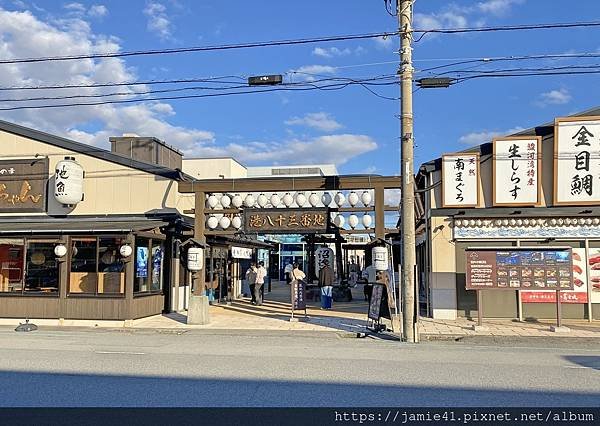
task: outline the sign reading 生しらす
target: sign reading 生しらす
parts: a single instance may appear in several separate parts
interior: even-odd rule
[[[568,118],[556,118],[555,123],[554,137],[555,141],[554,164],[554,205],[600,205],[600,117],[570,117]]]
[[[466,153],[460,154],[443,155],[442,159],[442,201],[443,207],[477,207],[479,203],[479,154]]]
[[[541,196],[540,192],[541,148],[541,137],[510,137],[508,138],[498,138],[493,140],[493,185],[494,205],[498,206],[507,205],[520,206],[539,205]]]

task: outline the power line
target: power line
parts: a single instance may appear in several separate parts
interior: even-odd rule
[[[457,34],[464,33],[487,32],[497,32],[514,31],[527,30],[550,29],[580,28],[591,27],[596,27],[600,26],[600,21],[592,21],[590,22],[555,23],[549,24],[538,24],[516,25],[505,26],[485,27],[474,27],[452,28],[442,28],[426,30],[413,30],[414,33],[423,33],[414,42],[419,42],[426,34]]]
[[[311,38],[278,40],[232,44],[186,47],[166,49],[145,50],[118,52],[112,52],[92,54],[60,56],[35,57],[27,58],[8,59],[0,60],[0,64],[34,63],[39,62],[60,61],[88,59],[110,58],[164,54],[229,50],[290,45],[298,45],[325,42],[356,40],[385,37],[398,35],[398,31],[371,33],[348,35],[319,37]]]

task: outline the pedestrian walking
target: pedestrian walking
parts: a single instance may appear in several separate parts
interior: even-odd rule
[[[256,300],[255,289],[257,278],[257,272],[256,263],[252,262],[250,266],[246,272],[245,276],[249,286],[251,297],[251,302],[254,306],[257,302]]]
[[[291,284],[295,284],[295,281],[300,281],[304,280],[306,276],[305,274],[300,268],[298,263],[293,263],[293,268],[290,274],[291,280]]]
[[[264,266],[264,262],[262,260],[258,265],[256,272],[256,281],[254,290],[255,294],[254,298],[255,298],[257,305],[262,305],[263,299],[262,295],[263,295],[262,291],[265,281],[266,276],[267,278],[267,271]]]
[[[321,289],[321,309],[331,309],[332,305],[333,291],[334,273],[332,269],[327,262],[325,262],[319,272],[319,286]]]
[[[291,273],[293,269],[293,267],[292,263],[288,262],[285,267],[284,269],[284,273],[286,282],[288,285],[290,284],[292,279],[291,277]]]

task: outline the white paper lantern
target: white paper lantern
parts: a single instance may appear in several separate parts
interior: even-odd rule
[[[231,199],[228,195],[224,194],[220,199],[220,203],[223,208],[226,209],[230,207],[231,205]]]
[[[227,216],[222,216],[220,220],[219,219],[219,224],[222,229],[228,229],[231,224],[231,219]]]
[[[83,189],[84,171],[81,165],[77,162],[76,162],[74,157],[66,157],[57,163],[55,170],[55,180],[54,195],[56,200],[63,205],[75,205],[83,200]]]
[[[365,229],[367,229],[371,227],[372,223],[372,216],[368,215],[370,214],[364,214],[362,218],[362,223]]]
[[[557,221],[558,226],[563,226],[564,222],[565,221],[561,218],[560,217]]]
[[[523,219],[522,224],[525,226],[529,226],[530,223],[529,219]]]
[[[361,196],[361,200],[364,205],[365,206],[369,206],[372,200],[372,197],[370,192],[368,191],[364,191]]]
[[[261,193],[257,198],[257,204],[262,208],[266,207],[269,201],[268,199],[265,195]]]
[[[509,221],[509,225],[511,226],[515,226],[516,224],[516,220],[514,219],[510,219]]]
[[[597,225],[600,224],[600,219],[598,218],[594,218],[593,221],[593,225]]]
[[[358,195],[356,192],[352,191],[348,196],[348,201],[351,207],[353,207],[357,204],[359,200],[359,196]]]
[[[469,220],[469,224],[472,228],[473,227],[476,225],[476,221],[474,219],[470,219],[472,220]]]
[[[348,218],[348,222],[349,226],[353,229],[355,229],[359,222],[359,221],[358,217],[354,214],[351,214]]]
[[[236,208],[240,208],[243,204],[243,200],[240,194],[236,194],[232,197],[231,204]]]
[[[310,195],[308,198],[309,203],[312,207],[316,207],[317,206],[319,202],[319,198],[317,194],[313,192]]]
[[[204,261],[204,253],[202,248],[198,247],[190,247],[187,252],[187,266],[188,270],[196,272],[202,270]]]
[[[477,219],[476,222],[476,226],[481,227],[483,222],[479,219]]]
[[[207,201],[207,204],[210,209],[215,209],[219,202],[218,198],[213,194],[210,194]]]
[[[235,216],[234,216],[231,222],[232,226],[236,229],[240,229],[242,224],[241,217],[237,215]]]
[[[338,191],[334,197],[334,201],[337,206],[340,207],[344,204],[345,200],[345,197],[343,193]]]
[[[586,218],[585,221],[585,225],[592,225],[593,222],[591,218]]]
[[[302,192],[298,192],[296,195],[296,203],[298,206],[299,207],[303,207],[306,203],[307,199],[305,194]]]
[[[556,226],[557,222],[558,221],[554,218],[550,219],[550,225],[552,226]]]
[[[270,197],[270,201],[273,208],[275,208],[279,206],[281,201],[279,195],[276,193],[275,193]]]
[[[564,224],[568,226],[571,225],[571,220],[570,218],[566,218],[565,220],[564,218]]]
[[[585,225],[586,219],[584,218],[580,218],[578,222],[579,222],[579,225],[583,225],[581,226]]]
[[[54,247],[54,252],[55,256],[60,258],[64,257],[67,253],[67,249],[65,245],[61,244],[59,244]]]
[[[378,246],[372,248],[372,263],[376,270],[382,271],[388,270],[389,266],[388,253],[387,248]]]
[[[501,226],[502,224],[502,220],[500,219],[496,219],[495,221],[495,225],[497,226]]]
[[[539,226],[543,226],[545,224],[545,220],[540,218],[538,220],[537,218],[537,223]]]
[[[247,207],[254,207],[255,203],[255,199],[253,195],[251,194],[247,194],[244,200],[244,205]]]
[[[335,226],[342,229],[345,223],[345,219],[343,215],[339,214],[337,215],[336,215],[333,221]]]
[[[327,192],[324,192],[321,199],[325,207],[327,207],[331,204],[332,200],[332,196]]]
[[[516,225],[518,226],[522,226],[523,224],[523,220],[521,219],[517,219],[516,221]]]
[[[503,219],[502,221],[502,225],[504,226],[508,226],[509,224],[509,220],[507,219]]]
[[[461,227],[463,225],[463,221],[459,219],[455,219],[454,222],[455,226],[457,227]]]
[[[207,224],[208,228],[212,230],[216,229],[219,223],[219,221],[216,216],[212,216],[212,214],[207,220]]]
[[[282,200],[284,204],[286,207],[290,207],[293,203],[293,201],[294,201],[292,196],[289,192],[284,195]]]

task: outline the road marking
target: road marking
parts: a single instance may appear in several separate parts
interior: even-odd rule
[[[574,369],[591,369],[594,367],[584,366],[564,366],[565,368]]]
[[[93,351],[97,354],[117,354],[136,355],[145,355],[146,353],[141,352],[137,352],[119,351]]]

